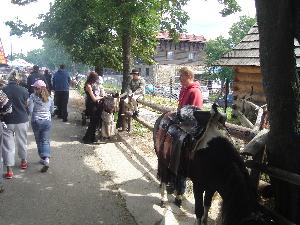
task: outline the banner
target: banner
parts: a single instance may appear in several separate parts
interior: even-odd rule
[[[7,64],[7,60],[5,56],[3,46],[0,38],[0,64]]]

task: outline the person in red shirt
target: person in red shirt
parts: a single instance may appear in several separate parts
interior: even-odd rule
[[[202,93],[200,88],[200,84],[198,81],[194,81],[194,74],[191,70],[186,67],[184,67],[179,70],[180,78],[180,82],[182,86],[179,97],[179,103],[178,107],[179,109],[186,105],[190,105],[195,106],[201,109],[203,106],[203,102]]]
[[[200,110],[203,106],[203,102],[202,93],[200,87],[200,83],[196,81],[195,83],[194,78],[194,74],[191,70],[186,67],[184,67],[179,70],[180,78],[180,82],[182,86],[179,97],[179,101],[178,108],[179,109],[187,105],[191,105],[199,108]],[[185,176],[177,175],[174,181],[167,184],[168,185],[170,190],[175,189],[176,193],[175,204],[180,207],[182,203],[182,197],[185,192],[186,186],[186,180]]]

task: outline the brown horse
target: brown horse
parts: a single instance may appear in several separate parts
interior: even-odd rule
[[[185,168],[182,170],[177,170],[175,175],[171,160],[164,154],[163,149],[159,147],[164,145],[164,140],[156,136],[163,134],[160,130],[164,121],[162,116],[157,120],[154,130],[154,136],[155,148],[158,159],[158,176],[161,182],[161,202],[167,201],[166,194],[166,184],[172,176],[182,175],[188,177],[192,180],[194,193],[195,203],[196,224],[199,225],[207,224],[208,211],[212,195],[216,191],[220,194],[223,200],[222,215],[222,225],[263,225],[276,224],[271,218],[261,212],[257,199],[256,191],[249,179],[249,175],[244,163],[237,150],[231,142],[227,135],[224,126],[225,121],[223,115],[219,113],[216,106],[213,106],[211,113],[207,120],[207,113],[195,109],[189,111],[191,115],[189,117],[196,121],[196,131],[192,139],[186,139],[193,144],[186,143],[181,150],[178,168]],[[204,202],[205,207],[203,207],[203,193],[208,194]],[[172,152],[167,154],[172,156]],[[183,170],[184,174],[180,174]]]

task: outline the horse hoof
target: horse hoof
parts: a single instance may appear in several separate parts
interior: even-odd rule
[[[182,205],[182,199],[179,199],[175,198],[174,204],[180,208]]]
[[[162,208],[166,208],[166,201],[161,201],[160,204],[161,209]]]

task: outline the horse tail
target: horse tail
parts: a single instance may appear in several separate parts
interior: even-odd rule
[[[163,113],[163,114],[159,116],[157,120],[155,122],[153,132],[153,140],[155,152],[159,151],[157,150],[159,149],[156,149],[157,138],[160,138],[158,137],[157,136],[158,132],[161,121],[165,115],[167,113]]]

